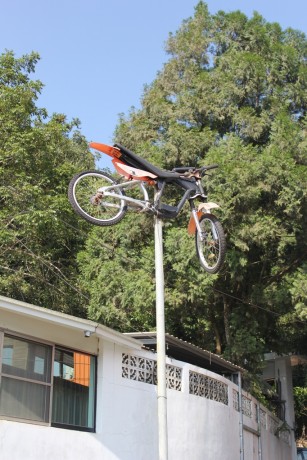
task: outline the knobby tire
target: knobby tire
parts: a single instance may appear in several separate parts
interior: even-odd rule
[[[201,241],[197,228],[195,235],[196,251],[201,265],[205,270],[207,272],[213,274],[218,272],[221,268],[224,262],[226,253],[226,238],[221,224],[215,216],[211,214],[203,214],[199,220],[200,226],[205,237],[203,241]]]
[[[125,201],[118,198],[114,198],[97,194],[97,190],[101,187],[108,186],[117,184],[113,177],[107,173],[95,170],[89,170],[76,174],[70,181],[68,189],[68,198],[75,212],[88,222],[95,225],[102,226],[109,226],[114,225],[121,221],[126,214],[127,208]],[[116,194],[124,196],[124,192],[120,189],[116,189]]]

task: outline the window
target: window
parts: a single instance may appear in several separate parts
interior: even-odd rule
[[[72,351],[56,348],[55,351],[54,363],[52,421],[53,425],[63,425],[88,428],[89,429],[94,429],[94,401],[95,397],[94,386],[95,374],[94,376],[95,366],[95,358],[92,356]]]
[[[95,385],[95,373],[96,361],[94,356],[55,346],[44,344],[7,334],[2,335],[2,341],[0,377],[0,416],[50,424],[56,426],[90,431],[94,431]]]
[[[49,407],[51,383],[51,377],[52,347],[43,345],[6,335],[5,334],[3,343],[1,380],[0,395],[0,415],[3,415],[41,422],[48,422],[49,418]],[[38,369],[37,364],[38,360],[40,364]]]

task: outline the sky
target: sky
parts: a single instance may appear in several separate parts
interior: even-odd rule
[[[132,107],[139,107],[145,84],[151,84],[169,57],[165,52],[165,44],[170,33],[175,33],[179,28],[183,20],[193,16],[198,0],[23,0],[0,0],[0,53],[11,49],[17,58],[36,50],[40,56],[33,79],[39,79],[45,86],[36,105],[46,108],[50,115],[55,112],[65,114],[68,120],[78,118],[81,122],[81,131],[87,140],[109,144],[113,144],[113,135],[121,113],[127,115]],[[219,10],[229,11],[240,10],[250,18],[255,10],[269,22],[277,22],[284,28],[291,27],[307,34],[307,0],[206,0],[211,15]],[[108,161],[102,162],[99,166],[109,166]]]

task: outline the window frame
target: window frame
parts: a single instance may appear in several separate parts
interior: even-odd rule
[[[0,328],[0,389],[3,377],[35,384],[39,384],[45,387],[49,387],[49,413],[47,422],[18,417],[7,415],[0,415],[0,420],[6,420],[45,426],[68,429],[70,430],[96,433],[97,387],[97,355],[92,353],[85,352],[80,349],[71,348],[65,345],[61,345],[57,343],[48,341],[24,334],[19,333],[11,330]],[[93,427],[88,427],[52,422],[52,411],[54,382],[54,373],[55,355],[56,349],[74,353],[78,353],[90,356],[91,370],[93,365],[94,379],[93,384],[94,388],[93,403]],[[50,359],[51,359],[49,373],[50,371],[50,382],[45,382],[12,375],[2,371],[3,359],[4,337],[6,336],[34,343],[38,345],[48,346],[51,348]]]
[[[87,432],[96,433],[96,417],[97,395],[97,355],[64,346],[58,344],[54,344],[53,352],[52,367],[52,394],[50,404],[51,404],[50,411],[50,426],[58,428],[70,429],[70,430]],[[55,352],[56,348],[62,351],[73,352],[80,353],[89,356],[94,359],[93,368],[94,366],[94,380],[93,384],[94,386],[93,409],[93,428],[76,425],[72,425],[63,423],[56,422],[52,422],[52,413],[53,391],[54,386],[53,383],[54,374]]]

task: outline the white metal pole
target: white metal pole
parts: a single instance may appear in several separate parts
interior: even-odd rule
[[[257,407],[257,411],[258,429],[258,460],[262,460],[262,448],[261,431],[261,417],[260,419],[261,413],[260,409],[260,405],[258,402]]]
[[[164,294],[164,281],[163,258],[162,222],[162,220],[155,216],[154,228],[155,226],[155,266],[156,288],[156,323],[157,345],[157,392],[158,414],[158,432],[159,454],[159,460],[168,460],[168,444],[167,421],[167,405],[166,382],[166,359],[165,336]]]

